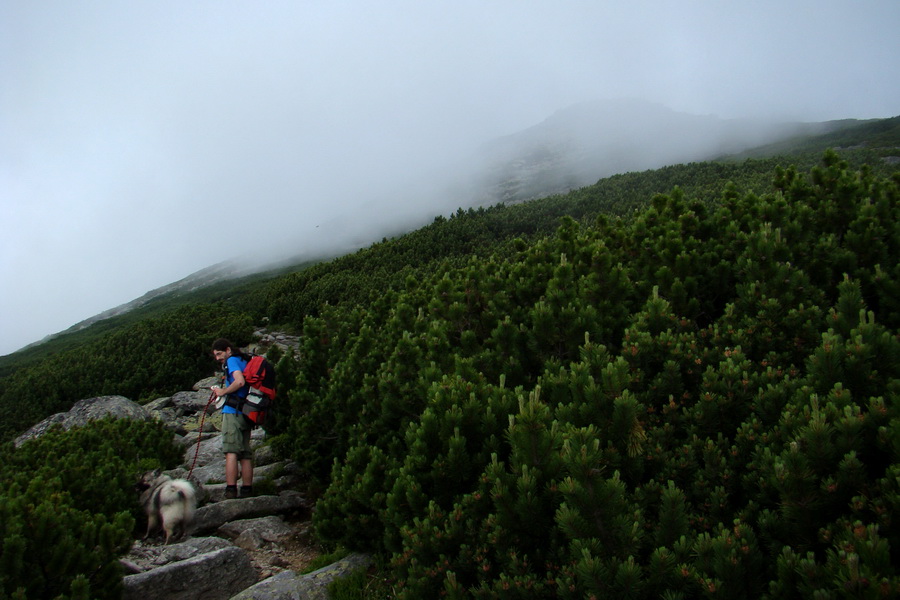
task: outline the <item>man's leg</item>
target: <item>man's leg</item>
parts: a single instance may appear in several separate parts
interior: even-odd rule
[[[225,457],[225,477],[226,485],[224,499],[232,499],[237,497],[237,484],[239,464],[239,456],[243,449],[243,434],[241,428],[242,415],[238,415],[230,413],[224,413],[222,424],[222,446]]]
[[[253,477],[253,467],[251,443],[251,428],[248,421],[245,418],[242,423],[243,427],[242,431],[243,437],[243,450],[240,461],[242,486],[241,493],[241,497],[249,497],[253,495],[252,491]]]
[[[240,461],[241,469],[241,473],[242,485],[246,487],[252,486],[253,482],[253,463],[252,459],[244,459]]]
[[[225,470],[226,486],[224,496],[225,500],[237,498],[237,486],[236,484],[238,476],[238,455],[235,453],[225,453]]]
[[[238,453],[226,453],[225,458],[225,477],[227,486],[234,486],[237,484],[238,472]]]

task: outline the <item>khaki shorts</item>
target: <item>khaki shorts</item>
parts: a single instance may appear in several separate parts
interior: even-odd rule
[[[222,447],[225,454],[237,453],[239,460],[252,459],[253,454],[250,446],[251,430],[251,425],[245,417],[241,414],[223,414],[222,429]]]

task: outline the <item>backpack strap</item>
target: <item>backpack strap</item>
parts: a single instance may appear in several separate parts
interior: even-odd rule
[[[225,405],[235,409],[241,414],[245,399],[233,393],[226,396]],[[224,383],[227,384],[228,376],[230,372],[226,361],[222,366],[222,370],[224,374]],[[245,387],[249,387],[247,384]]]
[[[235,409],[239,412],[242,412],[243,407],[244,403],[244,399],[239,397],[234,394],[228,394],[225,401],[224,405]]]

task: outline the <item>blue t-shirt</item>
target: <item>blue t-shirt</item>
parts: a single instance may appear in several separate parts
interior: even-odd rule
[[[238,371],[242,372],[246,366],[247,362],[238,356],[231,356],[226,363],[226,387],[232,384],[234,380],[233,372]],[[241,398],[246,398],[250,386],[246,385],[231,395]],[[222,414],[240,414],[240,411],[226,404],[222,408]]]

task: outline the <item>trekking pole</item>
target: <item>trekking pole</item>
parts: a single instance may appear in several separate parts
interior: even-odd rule
[[[188,474],[188,479],[190,479],[198,458],[200,446],[202,439],[203,427],[208,409],[210,405],[214,400],[216,395],[214,391],[211,391],[210,397],[205,407],[204,408],[198,432],[198,440],[194,458]]]

